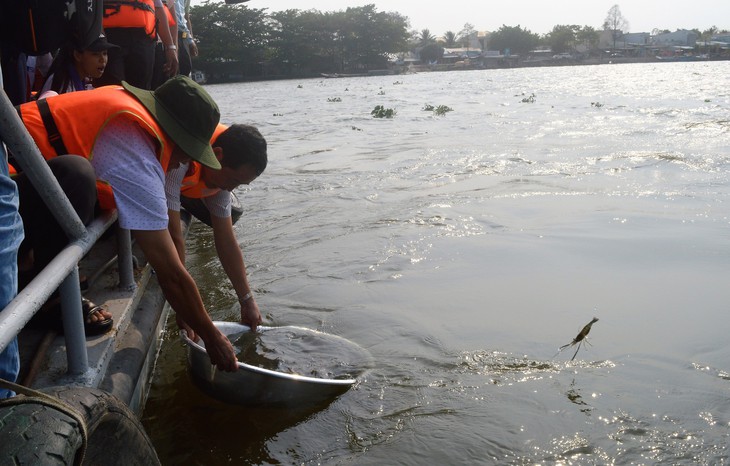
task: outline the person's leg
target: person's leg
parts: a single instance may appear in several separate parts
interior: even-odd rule
[[[155,52],[156,42],[148,37],[142,29],[134,29],[130,32],[132,38],[124,64],[126,80],[131,85],[144,89],[151,89],[155,58]]]
[[[41,270],[68,244],[69,240],[65,233],[30,181],[24,174],[20,174],[16,179],[20,195],[20,214],[24,222],[25,238],[20,250],[21,257],[25,257],[31,250],[34,258],[32,272],[23,276],[21,288]],[[93,220],[96,201],[96,184],[94,171],[89,161],[82,156],[66,155],[50,159],[48,164],[82,222],[86,225]]]
[[[3,42],[0,46],[0,51],[1,67],[4,73],[3,78],[3,88],[13,105],[19,105],[26,102],[29,96],[26,63],[26,55],[13,45]]]
[[[165,82],[168,79],[163,70],[165,63],[165,56],[164,47],[162,43],[158,42],[155,48],[155,61],[153,69],[153,75],[152,79],[151,90],[154,90]]]
[[[22,240],[23,228],[18,211],[18,198],[16,185],[10,178],[5,163],[6,157],[4,146],[0,142],[0,167],[0,312],[16,296],[18,279],[17,272],[17,254],[19,245]],[[19,371],[19,355],[17,343],[17,337],[0,353],[0,377],[11,382],[15,382]],[[0,387],[0,399],[14,396],[14,392]]]
[[[21,246],[19,254],[23,257],[32,251],[33,261],[31,269],[20,274],[20,284],[21,289],[26,285],[69,243],[69,239],[36,190],[23,173],[16,178],[20,195],[20,213],[23,220],[26,238]],[[97,200],[96,179],[94,169],[86,158],[74,155],[64,155],[49,160],[48,165],[81,221],[87,226],[93,219]],[[84,315],[88,335],[106,332],[111,326],[112,315],[106,310],[85,300],[82,304]]]
[[[182,38],[182,32],[178,32],[178,50],[179,70],[179,74],[190,77],[192,69],[191,57],[189,51],[189,45],[187,40]]]

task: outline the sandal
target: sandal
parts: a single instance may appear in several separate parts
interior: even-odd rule
[[[52,329],[60,334],[64,334],[63,330],[62,313],[60,303],[60,298],[56,297],[48,301],[35,316],[31,319],[31,323],[43,327]],[[90,318],[95,314],[104,310],[104,306],[98,306],[91,301],[82,297],[82,313],[84,321],[84,328],[86,337],[100,335],[106,333],[113,327],[113,318],[108,318],[98,321],[91,321]]]
[[[102,306],[98,306],[86,298],[82,298],[82,310],[84,318],[84,327],[86,336],[91,336],[100,335],[108,332],[113,326],[113,318],[107,318],[97,321],[90,321],[90,318],[97,313],[101,316],[100,312],[106,309]]]

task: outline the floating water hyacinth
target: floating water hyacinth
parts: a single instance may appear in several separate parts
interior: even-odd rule
[[[454,110],[452,108],[445,105],[440,105],[436,107],[430,104],[425,104],[423,110],[426,111],[432,111],[435,115],[440,116],[442,116],[449,112]]]
[[[520,101],[523,103],[534,103],[536,99],[536,95],[535,93],[531,93],[529,96],[525,97]]]
[[[390,108],[386,109],[383,105],[378,105],[371,111],[371,115],[376,118],[392,118],[396,115],[396,111]]]

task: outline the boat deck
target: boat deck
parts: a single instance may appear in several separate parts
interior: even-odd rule
[[[114,233],[100,239],[79,265],[79,276],[87,277],[88,289],[82,292],[83,296],[100,305],[104,305],[113,316],[114,325],[112,330],[103,335],[87,337],[86,342],[89,368],[84,374],[72,375],[67,373],[66,347],[65,337],[44,325],[28,324],[19,335],[21,362],[21,372],[18,379],[21,384],[36,389],[65,385],[80,385],[102,389],[118,397],[137,414],[144,405],[149,374],[158,350],[158,337],[163,329],[169,309],[153,272],[139,248],[133,245],[135,264],[134,275],[136,286],[133,290],[120,290],[116,261],[117,239]],[[183,215],[185,232],[190,222],[190,215]]]

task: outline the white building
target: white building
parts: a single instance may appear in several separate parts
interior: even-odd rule
[[[678,30],[674,32],[666,33],[656,35],[651,38],[652,45],[663,46],[685,46],[694,47],[699,37],[696,32],[685,30]]]

